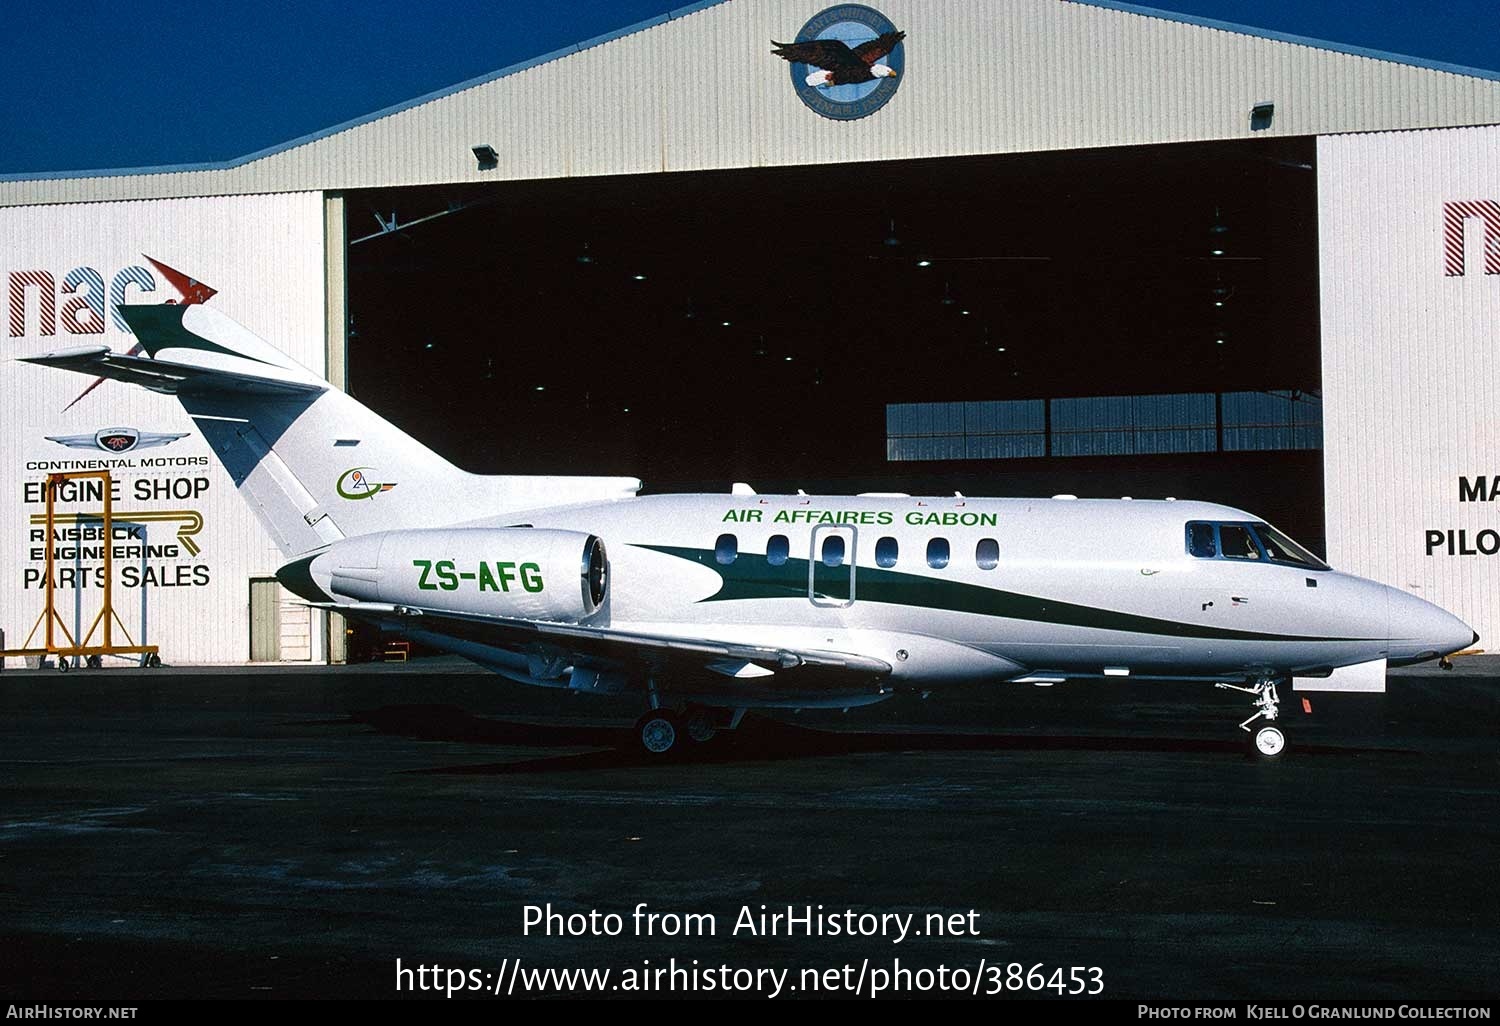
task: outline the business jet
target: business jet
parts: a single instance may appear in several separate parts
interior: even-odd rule
[[[121,380],[177,396],[286,560],[276,577],[301,599],[465,657],[514,682],[598,694],[639,693],[646,708],[635,729],[644,752],[663,757],[736,727],[748,708],[862,707],[904,692],[1122,677],[1205,682],[1248,694],[1253,712],[1241,725],[1255,754],[1272,759],[1284,751],[1279,688],[1384,691],[1386,667],[1442,658],[1473,645],[1479,637],[1456,616],[1405,592],[1335,570],[1253,513],[1206,502],[964,497],[761,495],[741,484],[726,494],[639,495],[641,481],[624,477],[479,476],[464,472],[221,313],[204,305],[120,306],[143,351],[131,356],[92,345],[24,358],[28,362]]]

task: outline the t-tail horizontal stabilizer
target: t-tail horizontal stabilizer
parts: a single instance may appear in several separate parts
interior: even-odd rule
[[[124,381],[158,392],[183,396],[219,392],[258,395],[315,395],[329,386],[227,317],[211,308],[194,305],[124,305],[117,307],[150,357],[113,352],[107,346],[82,346],[19,359],[26,362]]]
[[[446,525],[543,507],[632,496],[641,488],[638,479],[620,477],[476,475],[465,472],[222,313],[203,305],[127,305],[118,307],[146,355],[119,354],[97,344],[22,359],[29,362],[132,383],[176,397],[275,543],[287,557],[319,549],[342,539],[382,531]]]

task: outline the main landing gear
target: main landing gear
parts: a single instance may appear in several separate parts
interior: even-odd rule
[[[1274,678],[1262,678],[1249,687],[1219,682],[1215,687],[1238,691],[1251,695],[1257,711],[1240,724],[1240,729],[1252,735],[1252,754],[1268,760],[1280,757],[1285,750],[1287,744],[1284,732],[1274,724],[1279,714],[1278,681]],[[1252,724],[1263,717],[1267,722],[1252,731]]]
[[[680,712],[661,707],[661,698],[654,681],[649,681],[647,691],[650,708],[636,722],[634,730],[639,743],[646,754],[654,759],[661,759],[680,752],[690,745],[704,745],[715,739],[720,732],[737,728],[744,713],[742,709],[729,710],[690,705]]]
[[[649,711],[638,720],[635,726],[635,732],[646,754],[657,757],[664,757],[678,747],[683,732],[681,723],[676,715],[669,711],[657,709]]]
[[[635,733],[642,748],[650,757],[659,758],[677,753],[688,747],[705,745],[717,738],[721,732],[737,727],[743,710],[718,710],[694,705],[680,712],[661,708],[649,710],[635,722]]]

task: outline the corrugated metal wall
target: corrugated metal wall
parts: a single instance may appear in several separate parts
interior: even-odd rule
[[[78,399],[91,382],[80,375],[13,362],[14,357],[87,344],[126,350],[134,340],[106,315],[102,326],[91,311],[74,316],[73,326],[104,331],[70,331],[62,312],[69,300],[109,300],[87,282],[68,294],[64,284],[75,269],[93,269],[106,289],[133,266],[149,277],[156,291],[127,290],[127,301],[161,303],[178,294],[143,257],[145,253],[219,290],[210,302],[306,365],[320,371],[325,367],[323,201],[319,193],[0,209],[0,282],[51,281],[56,309],[50,335],[42,325],[42,285],[24,285],[18,296],[22,314],[18,332],[10,316],[0,317],[4,361],[0,362],[0,621],[9,644],[20,645],[41,609],[40,573],[45,547],[42,528],[30,519],[43,512],[39,483],[46,473],[76,462],[108,462],[120,485],[117,518],[150,512],[160,518],[146,524],[148,544],[171,549],[144,559],[154,584],[145,589],[149,634],[167,663],[243,662],[249,650],[247,580],[274,571],[283,562],[176,399],[110,380]],[[72,448],[47,438],[83,435],[114,427],[188,435],[166,445],[113,456],[96,448]],[[126,572],[140,574],[141,557],[118,559],[115,601],[131,633],[139,637],[141,589],[125,585]],[[98,503],[62,503],[62,514],[97,512]],[[95,593],[82,596],[84,626],[99,606]],[[14,307],[9,288],[0,301]]]
[[[1485,250],[1500,246],[1500,233],[1486,230],[1483,216],[1469,221],[1457,255],[1465,274],[1449,274],[1444,204],[1500,202],[1500,128],[1343,136],[1318,140],[1325,464],[1328,555],[1335,565],[1411,591],[1447,608],[1479,629],[1489,650],[1500,649],[1500,556],[1480,553],[1500,527],[1500,510],[1494,502],[1460,502],[1459,477],[1500,474],[1500,350],[1495,341],[1500,320],[1500,274],[1485,274]],[[1429,555],[1427,531],[1443,532],[1441,543]],[[1462,554],[1459,530],[1472,554]]]
[[[818,116],[796,99],[785,64],[770,53],[770,39],[790,40],[825,0],[732,0],[230,169],[0,183],[0,205],[124,198],[350,188],[817,163],[1076,148],[1248,137],[1251,105],[1268,99],[1277,105],[1270,135],[1291,135],[1500,122],[1500,82],[1120,11],[1055,0],[886,0],[879,9],[907,34],[906,73],[896,96],[877,114],[855,122],[834,122]],[[500,152],[499,168],[480,172],[469,148],[487,142]]]

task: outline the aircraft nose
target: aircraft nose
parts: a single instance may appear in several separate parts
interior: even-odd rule
[[[1394,664],[1426,661],[1471,647],[1478,641],[1479,634],[1460,619],[1435,604],[1395,588],[1387,588],[1387,597],[1390,630],[1389,643],[1389,661]]]

